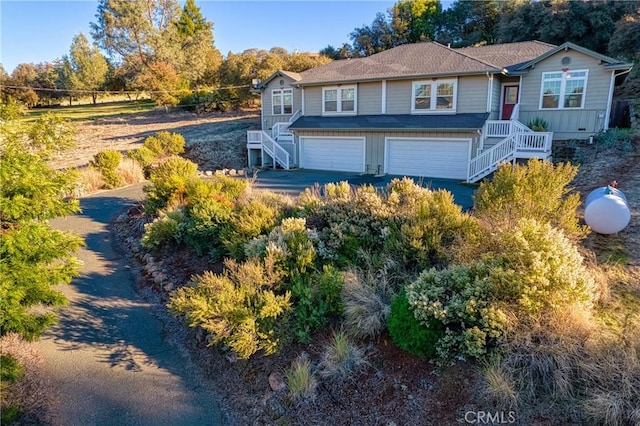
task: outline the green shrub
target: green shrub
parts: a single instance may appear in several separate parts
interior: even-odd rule
[[[145,232],[141,240],[143,247],[150,249],[154,249],[159,247],[164,244],[176,243],[182,241],[181,231],[182,225],[185,220],[185,215],[183,209],[178,209],[167,213],[161,212],[158,217],[151,223],[145,224],[144,228]]]
[[[445,335],[437,342],[438,355],[444,359],[452,359],[459,356],[481,357],[491,348],[499,344],[509,329],[515,324],[529,322],[540,316],[566,309],[590,310],[597,297],[596,285],[583,264],[583,260],[576,248],[561,232],[547,224],[541,224],[533,220],[522,220],[516,227],[499,229],[493,237],[495,241],[489,244],[493,250],[469,266],[456,266],[440,271],[434,269],[423,272],[416,281],[407,286],[407,297],[417,319],[428,328],[435,320],[446,327]]]
[[[633,138],[629,129],[611,128],[604,132],[601,132],[596,135],[596,140],[599,149],[604,150],[614,148],[623,152],[633,152]]]
[[[331,317],[337,317],[342,311],[340,295],[343,284],[342,274],[333,267],[325,265],[321,273],[299,276],[295,276],[290,286],[293,305],[294,333],[298,340],[305,343],[309,343],[312,332],[326,326]]]
[[[514,229],[501,229],[496,236],[501,249],[491,261],[491,278],[495,284],[495,294],[498,299],[517,304],[518,309],[524,313],[534,315],[572,305],[590,310],[597,299],[597,287],[591,275],[584,265],[584,260],[575,245],[565,237],[563,233],[548,224],[539,223],[534,220],[523,220]]]
[[[10,424],[15,421],[20,417],[21,411],[19,407],[9,404],[6,400],[9,389],[8,387],[22,378],[25,373],[24,367],[12,356],[8,354],[0,354],[0,410],[1,414],[0,419],[0,424]]]
[[[279,318],[291,309],[290,293],[279,294],[276,290],[281,277],[272,267],[254,259],[240,264],[230,260],[225,262],[226,271],[224,275],[215,275],[210,272],[194,277],[189,286],[178,289],[171,296],[169,307],[173,313],[184,317],[186,323],[191,327],[199,326],[209,333],[211,344],[224,344],[237,354],[239,358],[246,359],[260,350],[266,355],[274,354],[278,347],[279,338],[276,328]]]
[[[127,152],[128,157],[138,162],[148,174],[150,168],[157,160],[157,155],[152,150],[144,146]]]
[[[405,292],[401,291],[394,299],[392,303],[387,325],[390,335],[394,343],[402,349],[413,354],[429,358],[433,358],[436,354],[436,345],[439,339],[444,336],[444,330],[441,324],[436,321],[432,321],[428,327],[417,320],[409,303]]]
[[[389,212],[385,205],[383,197],[371,186],[363,186],[352,189],[346,181],[334,184],[326,184],[321,192],[319,187],[314,191],[308,190],[301,199],[302,208],[309,222],[318,233],[318,254],[324,259],[335,262],[340,266],[356,264],[359,251],[364,250],[371,251],[380,247],[384,241],[384,235],[383,230],[387,224]]]
[[[152,185],[144,187],[147,195],[145,203],[145,208],[150,214],[155,214],[161,209],[179,206],[184,202],[188,184],[197,179],[197,165],[191,161],[178,157],[172,157],[152,171],[150,178]]]
[[[345,332],[341,330],[333,333],[331,340],[325,347],[322,354],[322,358],[318,366],[318,372],[321,377],[332,380],[342,381],[349,378],[363,371],[369,364],[366,358],[364,350],[353,343]]]
[[[481,357],[503,337],[507,326],[507,316],[493,298],[494,283],[489,279],[489,270],[483,264],[477,264],[470,267],[456,266],[440,271],[433,269],[425,271],[413,282],[406,287],[407,300],[417,320],[427,328],[444,328],[444,334],[436,343],[436,351],[441,361],[447,361],[462,357]]]
[[[105,187],[106,189],[121,187],[124,183],[117,171],[117,169],[122,160],[122,155],[120,152],[112,150],[105,150],[95,154],[90,165],[100,171],[105,181]]]
[[[281,224],[273,229],[268,236],[263,235],[250,241],[245,247],[245,253],[248,258],[272,258],[281,274],[290,279],[306,274],[308,268],[313,266],[316,255],[316,251],[313,243],[315,236],[313,232],[306,228],[306,220],[302,218],[289,218],[282,220]]]
[[[527,218],[550,224],[563,230],[568,237],[576,239],[586,235],[586,228],[579,225],[576,209],[580,204],[580,197],[578,193],[571,194],[568,186],[576,175],[578,168],[568,164],[554,164],[550,162],[533,159],[526,165],[517,165],[513,167],[507,163],[498,169],[491,181],[482,182],[474,196],[474,205],[476,216],[482,220],[489,222],[494,230],[502,225],[513,226],[521,220]]]
[[[252,239],[264,234],[269,233],[276,225],[280,217],[280,208],[276,205],[270,205],[259,199],[253,199],[238,207],[230,218],[228,222],[221,231],[221,241],[228,253],[237,260],[241,260],[245,257],[244,248],[245,244]]]
[[[162,131],[146,138],[143,144],[143,147],[148,149],[156,155],[160,157],[174,155],[178,155],[184,153],[185,144],[185,140],[183,136],[177,133],[171,133],[166,131]]]
[[[527,127],[536,132],[544,132],[548,131],[549,126],[547,121],[539,117],[536,117],[532,119],[527,123]]]
[[[186,207],[187,217],[184,226],[184,232],[183,236],[185,243],[192,247],[200,255],[208,253],[215,259],[219,258],[222,253],[219,235],[222,228],[227,223],[231,216],[233,205],[222,196],[213,196],[213,197],[202,199],[195,203]]]
[[[407,270],[418,271],[431,267],[442,267],[448,264],[452,255],[452,248],[463,239],[468,239],[479,233],[477,222],[470,216],[462,212],[461,206],[455,204],[451,193],[443,190],[435,191],[420,188],[420,191],[412,196],[412,200],[404,202],[403,197],[399,197],[400,203],[396,208],[395,220],[389,225],[389,236],[386,241],[385,250],[404,266]],[[391,200],[397,193],[397,187],[391,187]]]

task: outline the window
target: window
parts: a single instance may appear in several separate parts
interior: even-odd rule
[[[272,102],[273,114],[275,115],[292,114],[293,110],[293,89],[278,89],[272,91]]]
[[[456,80],[434,80],[432,81],[419,81],[413,83],[412,104],[412,112],[422,112],[455,111],[456,105]]]
[[[356,114],[356,86],[343,86],[341,87],[335,87],[323,88],[323,114]]]
[[[588,70],[580,70],[578,71],[556,72],[547,72],[542,75],[541,99],[540,104],[540,109],[556,109],[583,108],[588,74]]]

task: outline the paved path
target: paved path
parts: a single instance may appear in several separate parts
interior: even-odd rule
[[[140,185],[102,193],[81,200],[82,214],[54,221],[53,226],[63,230],[70,230],[86,239],[87,246],[77,254],[84,264],[81,276],[63,290],[71,303],[61,311],[59,324],[42,337],[40,345],[45,358],[46,370],[56,390],[56,424],[67,426],[80,425],[222,425],[224,421],[214,397],[203,385],[194,369],[179,347],[169,342],[162,324],[153,314],[154,305],[147,302],[135,292],[132,275],[125,260],[113,250],[107,225],[113,216],[142,197]]]

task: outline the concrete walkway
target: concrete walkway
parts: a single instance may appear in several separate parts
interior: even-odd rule
[[[56,390],[55,424],[64,425],[220,425],[225,423],[215,398],[208,390],[195,369],[178,345],[171,343],[161,323],[153,313],[155,305],[147,302],[135,292],[133,277],[125,260],[113,248],[107,224],[115,215],[142,197],[141,185],[101,193],[81,200],[82,214],[54,221],[52,225],[58,229],[71,231],[86,239],[87,246],[77,254],[83,263],[82,276],[63,289],[71,303],[61,310],[59,323],[42,337],[40,344],[45,360],[46,370]]]

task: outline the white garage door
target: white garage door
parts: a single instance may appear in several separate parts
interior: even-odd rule
[[[469,158],[470,140],[466,139],[432,139],[388,138],[386,142],[386,172],[393,175],[457,179],[466,179]]]
[[[358,172],[364,172],[365,138],[332,138],[300,137],[301,153],[300,167],[308,169],[337,171]]]

